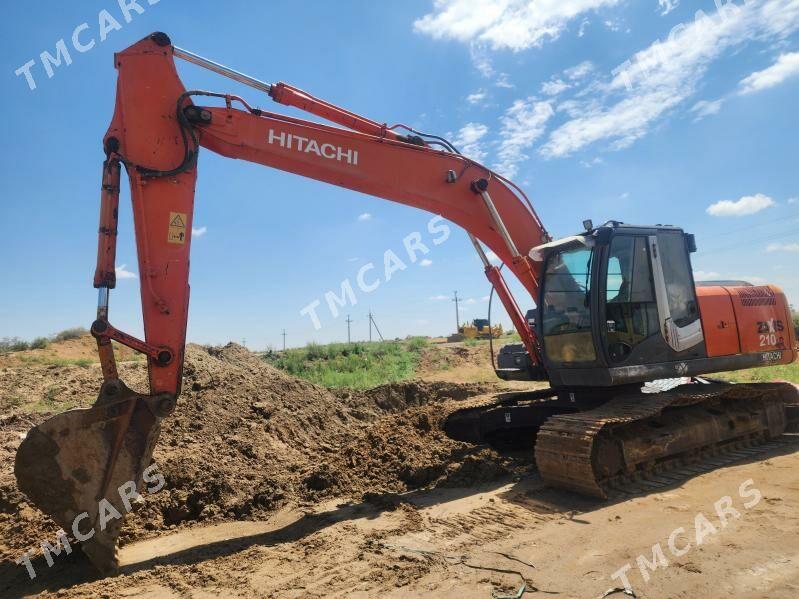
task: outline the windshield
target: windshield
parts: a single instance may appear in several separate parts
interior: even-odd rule
[[[591,277],[593,257],[593,251],[582,246],[565,250],[549,258],[545,274],[542,322],[547,355],[551,360],[560,362],[581,361],[593,361],[596,357],[592,338],[590,308]]]

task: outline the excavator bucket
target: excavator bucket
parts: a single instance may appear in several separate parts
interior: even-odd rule
[[[82,550],[101,572],[108,573],[118,567],[116,542],[125,514],[131,510],[141,488],[144,472],[151,462],[153,449],[159,434],[159,418],[150,397],[136,394],[116,378],[103,383],[97,402],[90,408],[71,410],[54,416],[30,430],[18,450],[15,463],[15,473],[19,489],[43,512],[52,518],[68,535],[81,543]]]

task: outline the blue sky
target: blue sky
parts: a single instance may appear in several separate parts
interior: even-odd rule
[[[793,303],[799,304],[799,116],[799,0],[738,1],[612,0],[435,0],[324,2],[189,2],[140,0],[127,16],[115,0],[66,3],[28,1],[5,6],[0,61],[4,134],[0,212],[0,335],[30,338],[93,321],[96,301],[91,282],[95,262],[102,138],[113,111],[115,77],[112,55],[153,31],[163,30],[180,46],[269,82],[282,80],[381,122],[406,122],[428,132],[449,135],[467,152],[511,177],[527,191],[549,231],[558,236],[577,232],[583,219],[679,224],[698,237],[694,268],[703,278],[742,278],[781,285]],[[191,341],[214,343],[245,339],[250,348],[279,347],[284,327],[289,345],[346,339],[346,314],[351,313],[354,338],[365,338],[370,308],[385,337],[450,333],[454,327],[453,290],[466,300],[461,320],[485,316],[489,286],[464,232],[454,227],[446,242],[433,246],[426,213],[244,162],[224,159],[205,150],[200,158],[191,271],[192,296],[188,335]],[[332,317],[324,297],[370,261],[382,267],[385,251],[403,252],[403,238],[417,230],[431,249],[425,260],[407,264],[370,294],[356,289],[357,304]],[[140,336],[138,281],[128,193],[122,196],[118,263],[126,272],[111,297],[111,322]],[[177,61],[185,86],[238,93],[257,106],[282,111],[259,92]],[[53,68],[49,79],[39,53],[54,53],[62,38],[73,62]],[[320,330],[299,310],[319,298]],[[33,91],[19,68],[32,59]],[[513,286],[524,308],[532,303],[519,286]],[[72,43],[73,32],[85,22],[77,37],[81,52]]]

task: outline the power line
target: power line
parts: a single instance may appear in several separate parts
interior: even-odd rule
[[[758,223],[745,225],[745,226],[733,229],[725,229],[724,231],[711,233],[706,235],[702,235],[702,239],[725,237],[729,235],[741,232],[748,231],[778,222],[783,222],[794,217],[799,217],[799,212],[793,212],[774,219],[770,219],[766,221],[762,221]]]
[[[749,238],[744,241],[748,244],[764,241],[778,240],[796,236],[796,228],[792,227],[789,231],[781,231],[776,234],[772,232],[766,235],[753,238]],[[710,248],[707,250],[699,250],[697,254],[702,255],[714,254],[732,249],[740,248],[742,244],[741,241],[734,243]]]

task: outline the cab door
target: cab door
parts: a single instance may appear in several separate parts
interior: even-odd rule
[[[704,339],[696,293],[685,235],[680,231],[661,231],[649,237],[652,261],[652,269],[660,323],[666,343],[676,352],[681,352],[700,344]]]
[[[607,248],[600,306],[605,308],[600,324],[606,355],[611,366],[646,363],[651,357],[651,352],[646,349],[657,343],[656,338],[660,332],[654,282],[652,274],[649,241],[647,235],[615,234]]]
[[[608,364],[612,367],[648,365],[704,356],[703,335],[685,236],[680,230],[640,229],[616,232],[603,250],[603,269],[600,275],[599,335]]]

